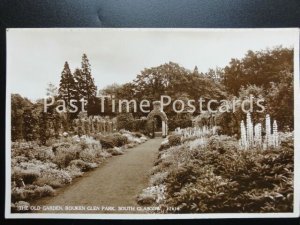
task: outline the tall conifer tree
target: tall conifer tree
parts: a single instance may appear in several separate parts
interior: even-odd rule
[[[60,81],[58,93],[59,93],[59,99],[60,99],[64,100],[67,110],[68,119],[72,119],[77,113],[70,114],[68,111],[70,108],[70,101],[73,100],[78,100],[78,95],[74,78],[69,67],[69,66],[68,62],[65,62],[64,68],[61,75],[61,79]]]
[[[83,54],[82,58],[81,69],[82,70],[76,69],[76,70],[74,74],[76,85],[79,96],[80,99],[84,98],[88,102],[87,109],[89,115],[91,110],[91,109],[95,102],[95,100],[97,89],[93,78],[91,72],[91,66],[88,59],[86,54]]]

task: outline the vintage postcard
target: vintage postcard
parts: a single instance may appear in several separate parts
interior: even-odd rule
[[[7,29],[7,38],[6,150],[6,218],[67,218],[90,219],[159,219],[214,218],[299,217],[299,151],[299,97],[299,29],[94,29]]]

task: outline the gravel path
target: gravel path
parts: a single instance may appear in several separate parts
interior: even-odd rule
[[[56,196],[43,198],[33,204],[43,207],[42,213],[118,213],[135,213],[137,205],[136,200],[136,196],[141,193],[142,190],[148,186],[148,179],[149,171],[152,167],[157,156],[159,146],[162,141],[161,137],[160,138],[151,139],[144,143],[126,151],[124,155],[114,157],[108,160],[95,170],[87,173],[81,178],[76,179],[71,185],[57,190]],[[68,206],[74,206],[67,209],[65,208]]]

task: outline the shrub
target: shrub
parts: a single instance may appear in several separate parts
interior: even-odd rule
[[[198,138],[194,140],[188,142],[189,149],[192,150],[193,150],[205,147],[207,142],[206,139],[207,138]]]
[[[99,149],[95,149],[87,148],[85,149],[79,153],[79,158],[84,161],[87,162],[99,162],[100,158],[103,157],[99,154],[103,151]]]
[[[209,137],[199,142],[199,138],[192,141],[187,141],[180,145],[171,147],[160,153],[155,167],[151,171],[153,175],[150,180],[150,185],[165,185],[166,187],[164,194],[165,198],[161,206],[172,207],[178,208],[180,213],[212,213],[245,212],[253,213],[262,212],[291,212],[293,209],[293,159],[294,152],[293,139],[289,137],[281,145],[280,149],[271,149],[264,151],[253,149],[247,151],[239,150],[237,139],[227,136],[222,135]]]
[[[14,156],[12,160],[14,160],[14,163],[17,164],[23,162],[27,162],[28,160],[28,158],[23,156],[15,156],[15,158]]]
[[[12,149],[12,158],[19,156],[22,157],[29,159],[34,159],[34,156],[33,151],[34,151],[33,147],[31,147],[25,148],[22,147],[18,148]]]
[[[171,173],[166,184],[168,192],[166,196],[166,201],[168,205],[178,207],[181,213],[189,213],[193,212],[204,213],[212,213],[236,211],[232,210],[228,203],[233,199],[235,195],[232,196],[232,190],[236,190],[237,183],[221,177],[214,174],[210,165],[202,167],[195,166],[194,164],[189,164]]]
[[[74,160],[70,162],[70,165],[71,167],[74,166],[80,169],[80,171],[85,172],[95,168],[97,168],[97,164],[95,163],[89,163],[79,159],[80,160]]]
[[[33,159],[27,162],[21,162],[17,165],[22,169],[27,170],[34,170],[40,172],[51,169],[56,169],[57,167],[57,165],[51,162],[41,162],[43,161]]]
[[[219,153],[223,153],[228,150],[238,150],[239,148],[239,147],[238,143],[236,139],[225,135],[220,135],[222,136],[211,136],[208,141],[208,148],[212,149],[213,150],[217,150]]]
[[[26,186],[21,188],[17,187],[12,189],[11,198],[12,196],[12,202],[28,200],[34,200],[34,199],[46,196],[50,196],[54,195],[55,192],[52,187],[48,186],[49,185],[41,186],[32,185],[28,185]]]
[[[164,143],[160,145],[159,150],[160,151],[162,151],[171,147],[169,143]]]
[[[127,142],[128,144],[128,138],[125,136],[118,134],[114,134],[113,137],[113,139],[115,146],[120,147],[126,144]]]
[[[113,147],[115,148],[108,149],[108,153],[109,153],[114,156],[116,155],[120,155],[124,154],[124,152],[121,148],[117,147]]]
[[[69,174],[72,179],[79,177],[81,177],[82,176],[84,172],[82,172],[80,168],[79,168],[75,165],[70,165],[65,169],[68,174]],[[73,162],[69,163],[72,164],[72,163]]]
[[[54,157],[54,155],[51,147],[46,147],[42,146],[44,147],[40,147],[36,149],[37,150],[33,152],[35,153],[33,153],[35,158],[42,161],[52,160]]]
[[[71,177],[66,171],[54,169],[49,169],[51,170],[44,171],[40,174],[42,175],[33,183],[39,186],[48,185],[53,186],[51,187],[55,188],[61,187],[67,184],[71,183],[72,179]]]
[[[139,138],[143,137],[144,135],[142,133],[138,132],[134,132],[133,135]]]
[[[150,181],[150,185],[154,185],[152,186],[158,185],[164,183],[164,182],[168,175],[168,172],[159,172],[157,173],[152,176],[151,175]]]
[[[142,137],[140,138],[137,137],[132,133],[126,130],[120,130],[120,132],[122,135],[123,136],[127,138],[129,144],[130,143],[137,143],[139,144],[145,141]]]
[[[147,119],[135,119],[137,120],[133,120],[132,122],[133,126],[132,124],[132,130],[139,132],[146,132]]]
[[[152,186],[147,188],[143,190],[142,194],[140,194],[137,198],[137,203],[141,205],[150,205],[154,203],[160,203],[164,200],[165,196],[164,197],[165,191],[165,186],[163,185],[155,185],[157,186]]]
[[[133,123],[134,119],[132,114],[130,113],[122,113],[117,116],[117,129],[119,130],[123,129],[132,131],[131,130],[133,129]]]
[[[169,143],[169,145],[172,146],[177,146],[181,144],[181,136],[179,135],[171,135],[168,137]]]
[[[53,160],[53,162],[57,164],[59,168],[64,168],[68,166],[69,162],[78,158],[81,150],[81,148],[79,145],[75,145],[65,144],[65,143],[55,148],[55,156]]]
[[[127,147],[128,148],[132,148],[136,146],[136,144],[134,143],[130,143],[126,145]]]
[[[188,119],[169,119],[168,123],[168,127],[169,131],[173,131],[177,128],[179,127],[182,128],[192,127],[192,120]]]
[[[111,136],[105,136],[99,135],[96,137],[100,142],[101,144],[104,149],[107,149],[115,147],[115,143],[113,137]]]
[[[40,175],[39,171],[35,170],[25,170],[21,168],[17,167],[14,167],[12,170],[12,176],[13,180],[17,181],[22,180],[23,180],[25,184],[32,184]]]
[[[96,149],[100,150],[102,146],[101,145],[99,141],[100,140],[95,140],[95,138],[89,136],[83,135],[80,139],[79,143],[80,143],[82,151],[83,150],[87,148],[92,149]],[[78,142],[78,139],[77,140]]]

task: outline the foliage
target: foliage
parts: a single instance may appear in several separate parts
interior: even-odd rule
[[[238,142],[235,138],[223,135],[220,136],[214,135],[206,138],[195,148],[190,148],[197,139],[190,141],[183,141],[183,144],[166,149],[160,154],[156,166],[152,169],[151,185],[165,185],[165,189],[163,194],[164,199],[160,204],[161,208],[168,208],[172,207],[178,209],[180,213],[210,213],[247,212],[251,213],[256,212],[291,212],[293,209],[293,154],[294,156],[293,136],[286,134],[279,149],[269,149],[264,151],[253,149],[246,151],[240,150]]]
[[[146,141],[147,139],[143,134],[139,133],[133,133],[127,130],[120,130],[119,132],[124,136],[126,137],[129,143],[140,144]]]
[[[93,169],[97,168],[97,164],[95,163],[91,163],[84,161],[80,159],[75,160],[71,161],[69,165],[72,167],[76,167],[80,169],[80,171],[85,172],[90,170]]]
[[[137,142],[141,143],[140,138],[135,137],[131,134],[132,133],[127,131],[126,133],[121,133],[123,132],[106,135],[94,135],[95,140],[99,140],[103,148],[106,149],[117,147],[120,147],[132,142],[136,142],[134,141],[137,140]]]
[[[179,135],[172,135],[168,136],[168,142],[170,146],[176,146],[181,144],[181,136]]]
[[[113,136],[114,142],[116,147],[120,147],[128,143],[128,138],[126,136],[116,133],[118,134],[114,134]]]
[[[232,59],[229,65],[225,67],[224,72],[224,76],[223,83],[229,92],[235,95],[237,94],[242,86],[246,86],[250,84],[261,86],[266,89],[270,88],[272,82],[279,83],[284,79],[284,74],[283,76],[282,71],[288,70],[289,72],[293,72],[293,49],[278,47],[277,48],[264,50],[256,52],[249,50],[243,59]]]
[[[166,142],[166,143],[161,144],[159,148],[159,151],[162,151],[171,147],[169,143],[170,142]]]
[[[109,136],[101,136],[100,135],[99,140],[101,144],[104,149],[107,149],[115,147],[115,143],[113,137]]]
[[[130,113],[122,113],[117,116],[117,129],[119,130],[123,129],[131,131],[132,129],[133,131],[133,125],[134,119],[132,114]]]
[[[23,142],[12,142],[11,163],[12,178],[11,182],[12,190],[12,203],[17,203],[25,200],[30,202],[34,199],[54,194],[54,189],[70,184],[74,178],[81,177],[83,173],[96,168],[106,159],[114,155],[123,155],[129,144],[135,145],[148,140],[142,133],[132,133],[123,129],[122,132],[110,134],[105,136],[99,134],[92,137],[86,135],[80,136],[67,136],[57,139],[53,138],[51,142],[47,143],[51,146],[40,146],[37,141]],[[104,144],[102,140],[109,140],[110,146]],[[103,149],[101,144],[103,144]]]
[[[36,133],[35,129],[36,123],[37,122],[33,116],[31,107],[24,110],[23,117],[23,136],[26,141],[31,141],[36,139]]]
[[[79,158],[79,153],[81,149],[78,145],[72,145],[68,143],[63,143],[56,146],[54,146],[53,151],[54,149],[55,158],[54,156],[53,162],[57,164],[59,168],[64,168],[68,166],[71,161],[76,159]]]
[[[100,142],[101,146],[105,149],[107,149],[115,147],[117,143],[116,142],[116,138],[114,138],[114,135],[106,135],[96,134],[98,135],[93,135],[94,138]]]
[[[150,205],[154,203],[154,202],[159,203],[164,199],[164,194],[165,186],[163,185],[156,185],[147,188],[143,190],[143,193],[138,196],[137,199],[138,204],[143,205]]]
[[[170,131],[174,131],[176,128],[181,127],[179,128],[184,128],[191,127],[192,125],[192,120],[190,119],[179,119],[175,118],[173,119],[169,119],[168,122],[168,128]]]
[[[75,100],[77,101],[79,100],[78,91],[76,88],[76,84],[73,76],[69,67],[69,66],[68,62],[65,62],[64,67],[64,68],[61,74],[61,78],[58,91],[59,97],[59,99],[63,100],[67,111],[68,116],[71,116],[69,112],[70,108],[71,100]],[[74,116],[78,114],[78,111],[75,115],[73,112],[72,116],[73,114],[72,118],[74,118]],[[71,117],[67,118],[70,119]]]
[[[35,170],[26,170],[19,167],[14,167],[12,171],[12,179],[16,181],[21,180],[25,183],[23,184],[31,184],[40,176],[40,172]]]
[[[22,188],[18,188],[18,187],[12,189],[12,193],[11,194],[12,198],[12,202],[13,202],[28,200],[26,201],[31,200],[38,198],[40,198],[46,196],[50,196],[54,195],[54,191],[53,188],[47,185],[41,187],[39,186],[33,185],[29,185],[27,186]]]
[[[39,140],[42,145],[45,145],[47,140],[49,137],[49,127],[47,125],[47,114],[45,112],[41,112],[39,116]]]
[[[160,96],[164,94],[168,94],[172,99],[176,99],[177,96],[183,94],[187,94],[191,97],[189,98],[198,100],[202,93],[205,93],[212,98],[218,98],[223,95],[221,87],[212,80],[206,77],[202,74],[200,74],[196,71],[190,71],[176,63],[170,62],[155,67],[149,68],[145,68],[137,77],[134,82],[136,93],[137,91],[136,98],[139,99],[147,99],[151,101],[160,99]],[[163,110],[169,115],[170,113],[174,115],[174,111],[173,113],[170,106]],[[188,89],[185,87],[189,87]]]
[[[146,128],[147,122],[147,120],[145,119],[136,119],[132,121],[132,130],[138,132],[146,133],[147,127]]]
[[[124,149],[123,148],[116,147],[108,149],[108,153],[109,153],[114,156],[119,155],[123,155],[124,153]]]
[[[81,69],[77,69],[74,74],[74,78],[76,83],[77,89],[78,94],[80,99],[84,98],[87,102],[87,109],[88,115],[91,115],[94,110],[93,108],[95,105],[95,98],[97,90],[94,80],[91,73],[91,66],[88,59],[86,54],[83,54],[82,59],[81,65]]]
[[[57,169],[48,169],[50,170],[42,171],[40,177],[39,175],[38,179],[33,183],[39,186],[49,185],[50,186],[54,188],[62,187],[63,186],[67,184],[71,183],[72,179],[71,177],[66,171]]]
[[[29,99],[23,98],[18,94],[12,94],[11,97],[11,130],[12,140],[22,139],[23,137],[23,114],[26,108],[33,106]]]
[[[294,114],[293,116],[294,108],[294,88],[293,84],[294,80],[293,78],[293,74],[294,73],[287,69],[280,72],[280,83],[271,82],[271,87],[268,91],[268,94],[266,96],[267,107],[267,111],[274,119],[278,121],[278,127],[280,130],[289,131],[293,130],[294,126]]]
[[[278,47],[276,48],[253,52],[249,50],[243,59],[232,59],[229,65],[224,68],[224,77],[221,83],[223,84],[227,91],[229,96],[234,96],[241,100],[252,93],[257,100],[259,97],[265,100],[264,105],[266,109],[263,116],[266,114],[270,114],[272,118],[278,121],[278,128],[281,130],[289,131],[293,129],[294,123],[294,115],[293,117],[294,104],[293,95],[294,97],[293,82],[293,49]],[[220,123],[217,123],[224,128],[224,133],[232,135],[234,133],[238,133],[238,130],[230,130],[230,128],[236,128],[241,118],[241,109],[234,113],[223,113],[219,119]],[[254,121],[263,115],[254,114]]]

